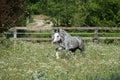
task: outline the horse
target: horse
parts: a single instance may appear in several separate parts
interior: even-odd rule
[[[72,36],[65,31],[66,30],[58,29],[54,29],[52,32],[52,37],[53,41],[52,39],[52,44],[57,43],[60,45],[56,48],[56,58],[59,59],[59,51],[63,49],[65,50],[65,57],[67,57],[68,53],[68,51],[71,51],[75,56],[75,52],[78,48],[84,57],[85,57],[85,55],[84,50],[85,52],[84,42],[82,38],[81,37],[73,36]]]

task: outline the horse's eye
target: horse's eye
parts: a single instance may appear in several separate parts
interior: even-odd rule
[[[57,37],[59,37],[58,35]]]

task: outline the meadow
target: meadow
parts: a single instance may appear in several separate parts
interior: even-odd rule
[[[57,45],[51,45],[51,42],[43,42],[35,43],[37,42],[18,41],[7,40],[3,40],[1,41],[0,42],[0,80],[120,80],[120,43],[118,42],[112,44],[108,44],[102,43],[103,42],[97,44],[92,42],[87,42],[85,43],[86,49],[85,54],[86,52],[86,56],[84,59],[78,50],[76,53],[76,56],[73,56],[70,51],[67,59],[64,58],[64,51],[61,51],[60,54],[60,59],[56,59],[55,56],[55,49]]]

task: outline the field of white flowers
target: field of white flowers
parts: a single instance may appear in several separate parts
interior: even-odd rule
[[[73,56],[70,52],[67,59],[66,59],[63,57],[64,53],[62,50],[60,54],[60,59],[57,60],[55,57],[55,47],[58,45],[51,45],[51,43],[49,42],[34,43],[30,42],[22,41],[16,41],[16,42],[8,40],[3,40],[5,41],[0,41],[0,80],[120,80],[120,46],[119,42],[115,44],[106,44],[102,43],[96,44],[97,43],[88,42],[84,45],[86,45],[86,49],[85,54],[86,52],[86,56],[84,59],[78,50],[76,53],[76,55],[74,58]]]

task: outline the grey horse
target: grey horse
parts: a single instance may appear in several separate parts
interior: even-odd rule
[[[56,57],[58,60],[59,56],[59,51],[63,49],[65,50],[65,57],[67,57],[68,51],[71,51],[75,56],[75,52],[78,48],[84,57],[85,57],[85,55],[84,50],[85,50],[84,46],[84,42],[82,38],[74,36],[72,36],[65,31],[61,29],[55,29],[54,31],[53,29],[52,36],[53,40],[52,43],[54,44],[55,43],[59,43],[59,47],[56,48]]]

